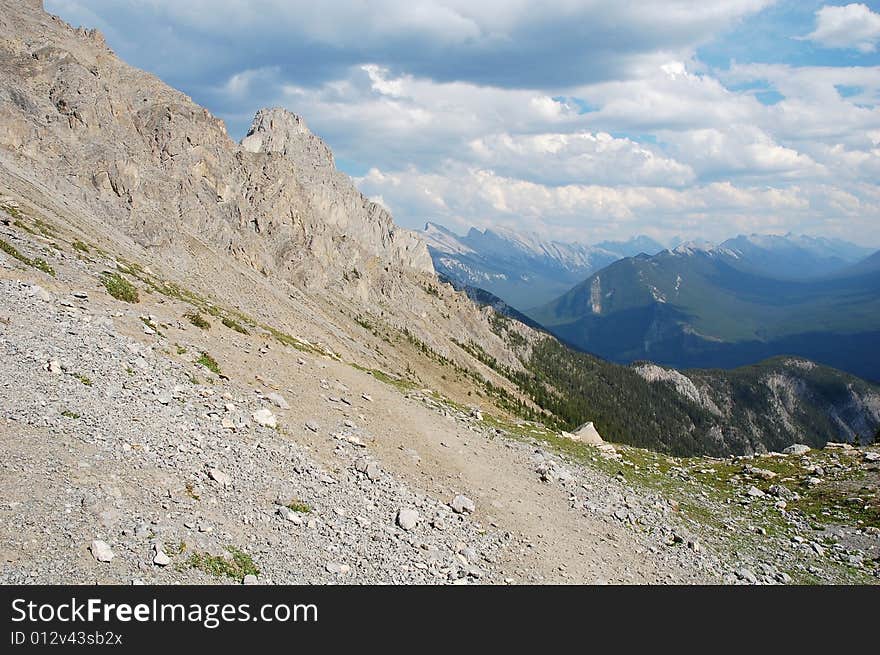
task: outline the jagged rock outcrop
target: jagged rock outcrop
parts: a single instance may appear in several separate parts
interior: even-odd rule
[[[118,61],[97,31],[74,29],[42,11],[37,2],[25,7],[16,2],[0,2],[0,167],[54,185],[53,191],[83,205],[86,210],[147,247],[161,248],[166,257],[182,256],[187,239],[230,254],[263,274],[283,278],[305,288],[325,288],[348,280],[353,293],[365,300],[371,293],[393,291],[393,277],[405,272],[434,273],[427,247],[413,234],[395,226],[388,211],[362,196],[348,177],[336,170],[329,148],[308,130],[302,119],[282,109],[258,111],[251,131],[240,146],[229,137],[222,121],[152,76]]]

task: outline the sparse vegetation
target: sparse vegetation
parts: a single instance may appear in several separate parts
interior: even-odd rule
[[[17,260],[27,265],[37,269],[53,277],[55,276],[55,271],[51,265],[42,258],[30,258],[22,254],[13,246],[4,240],[0,240],[0,250]]]
[[[294,500],[287,505],[288,509],[300,513],[310,513],[312,510],[311,506],[307,503],[298,499]]]
[[[260,571],[254,563],[250,555],[239,549],[228,545],[227,550],[231,557],[213,556],[206,553],[193,553],[187,561],[188,566],[202,571],[214,577],[228,577],[241,582],[246,575],[259,575]]]
[[[90,253],[90,249],[88,245],[83,242],[79,240],[73,240],[72,246],[75,250],[86,254]]]
[[[83,384],[87,386],[92,386],[92,381],[89,377],[84,374],[80,373],[74,373],[71,375],[77,379]]]
[[[133,304],[139,302],[139,297],[137,288],[119,273],[107,273],[102,276],[102,283],[109,294],[116,299]]]
[[[79,419],[80,415],[72,411],[66,409],[61,412],[61,416],[68,418],[75,419]]]
[[[221,320],[222,324],[227,327],[237,332],[245,335],[249,334],[248,330],[243,326],[232,318],[224,316]]]
[[[198,359],[197,358],[196,363],[201,365],[219,376],[221,374],[221,370],[217,361],[210,355],[206,352],[202,352]]]
[[[184,316],[190,323],[199,328],[203,330],[210,329],[211,325],[209,321],[202,316],[199,312],[191,312],[184,315]]]
[[[189,482],[185,484],[185,490],[188,496],[196,501],[200,500],[200,496],[195,492],[193,484]]]
[[[23,213],[15,205],[5,203],[0,205],[0,209],[1,209],[14,219],[19,219],[23,218]]]
[[[158,335],[163,336],[159,328],[149,317],[145,316],[141,316],[140,319],[144,324],[151,329]]]

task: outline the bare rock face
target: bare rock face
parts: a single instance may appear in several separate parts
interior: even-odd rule
[[[247,152],[280,155],[293,166],[295,178],[302,184],[309,206],[328,224],[335,227],[343,236],[361,243],[370,244],[380,252],[385,252],[385,260],[396,266],[427,273],[433,273],[433,266],[425,244],[413,233],[396,227],[390,214],[383,208],[365,198],[346,175],[336,170],[332,151],[320,138],[310,132],[303,118],[281,108],[258,110],[247,136],[242,140],[241,147]],[[328,257],[338,243],[335,239],[320,245],[327,249],[325,253]]]
[[[330,148],[309,130],[303,118],[281,108],[259,110],[247,135],[239,145],[228,136],[224,123],[182,93],[119,60],[96,31],[72,27],[33,4],[0,0],[0,186],[15,196],[44,206],[70,229],[104,244],[107,250],[149,265],[189,288],[247,306],[254,315],[273,314],[290,332],[373,358],[376,352],[351,340],[350,316],[376,314],[389,329],[408,331],[443,358],[470,360],[448,337],[476,343],[499,362],[516,368],[537,336],[523,327],[525,351],[515,355],[491,329],[491,309],[477,310],[464,294],[438,282],[427,247],[413,232],[395,226],[388,211],[361,194],[348,177],[336,169]]]
[[[388,211],[364,197],[349,178],[335,169],[331,150],[295,115],[283,109],[260,110],[241,146],[230,139],[222,121],[149,74],[133,69],[116,58],[96,31],[72,28],[42,11],[38,2],[26,5],[10,0],[0,0],[0,170],[21,170],[54,186],[55,194],[81,204],[91,214],[147,247],[157,247],[171,259],[187,260],[186,244],[196,242],[233,257],[264,275],[279,277],[306,289],[324,289],[346,281],[349,293],[366,301],[375,293],[394,293],[393,279],[409,272],[434,274],[426,245],[412,233],[395,226]]]

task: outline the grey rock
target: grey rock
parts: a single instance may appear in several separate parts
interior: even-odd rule
[[[460,514],[465,513],[473,513],[475,510],[475,502],[466,496],[459,494],[454,497],[450,505],[455,512]]]
[[[90,550],[92,555],[97,561],[107,563],[111,562],[115,555],[109,544],[102,540],[93,540],[90,546]]]
[[[233,478],[228,474],[215,468],[211,468],[208,472],[209,477],[224,486],[231,484]]]
[[[407,531],[414,529],[417,525],[420,519],[418,511],[410,508],[401,508],[397,514],[396,521],[399,527]]]
[[[741,567],[735,571],[736,576],[740,579],[745,581],[750,584],[758,584],[758,579],[755,573],[750,569],[746,567]]]
[[[252,417],[254,422],[261,426],[271,428],[277,428],[277,420],[274,414],[267,408],[261,408],[252,413]]]
[[[290,406],[283,396],[275,392],[270,392],[266,397],[272,404],[281,409],[286,410],[290,409]]]

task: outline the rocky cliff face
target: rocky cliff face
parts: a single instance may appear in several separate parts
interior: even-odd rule
[[[97,31],[76,30],[41,10],[38,3],[3,2],[0,22],[0,166],[38,179],[145,246],[159,248],[168,256],[181,255],[182,239],[189,237],[230,255],[266,275],[277,276],[307,288],[325,288],[348,278],[365,281],[351,285],[354,293],[364,298],[377,289],[388,290],[388,276],[407,271],[434,272],[426,246],[412,234],[395,226],[388,212],[359,193],[349,178],[335,169],[330,149],[308,130],[302,119],[282,109],[260,110],[250,132],[240,146],[230,139],[221,120],[147,73],[130,68],[115,57]]]

